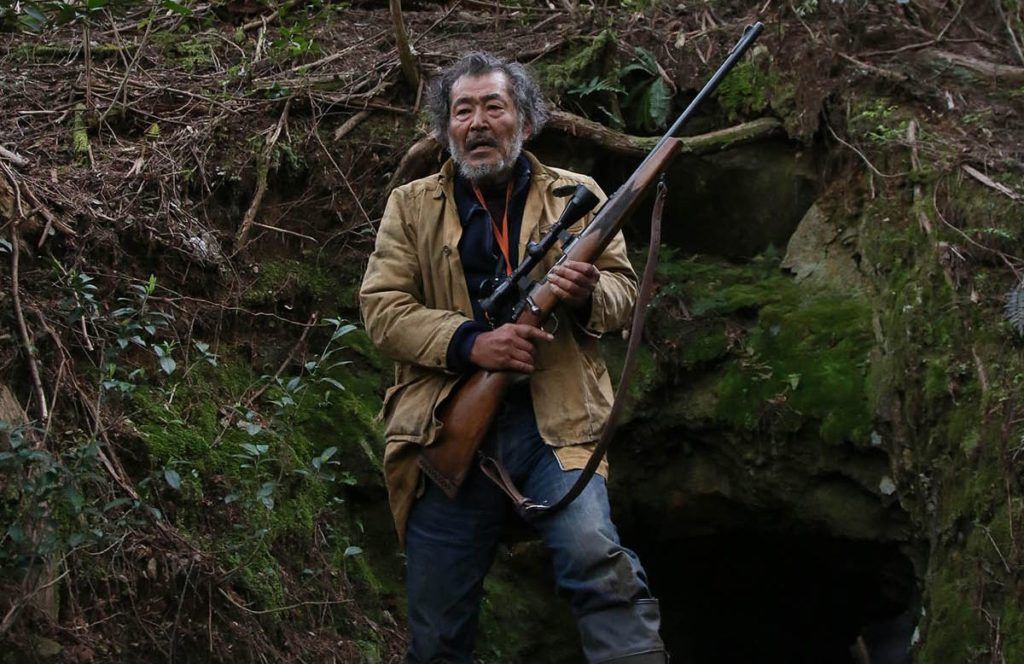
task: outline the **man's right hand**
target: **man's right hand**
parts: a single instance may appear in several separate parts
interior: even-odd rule
[[[492,331],[482,333],[478,335],[470,352],[469,359],[475,366],[492,371],[507,370],[523,373],[532,373],[535,369],[535,341],[551,341],[554,337],[550,333],[530,325],[507,323]]]

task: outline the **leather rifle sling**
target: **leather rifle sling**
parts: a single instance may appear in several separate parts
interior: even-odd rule
[[[495,458],[479,452],[481,469],[513,502],[518,510],[528,516],[543,516],[550,515],[564,508],[579,496],[595,473],[605,455],[616,430],[632,380],[636,359],[646,319],[646,311],[651,299],[660,243],[662,214],[667,191],[663,175],[659,182],[651,222],[651,232],[648,256],[634,309],[629,341],[621,377],[616,391],[612,408],[599,440],[581,474],[571,488],[554,504],[539,504],[522,495],[515,485],[504,466]]]

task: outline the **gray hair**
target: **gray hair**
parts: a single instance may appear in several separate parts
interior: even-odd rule
[[[485,52],[471,52],[444,70],[432,82],[426,96],[426,106],[435,136],[443,145],[447,145],[451,102],[450,98],[452,87],[461,76],[480,76],[496,71],[504,73],[510,85],[509,92],[519,114],[520,127],[529,125],[532,135],[538,134],[548,120],[548,109],[538,86],[531,75],[522,64],[505,60]]]

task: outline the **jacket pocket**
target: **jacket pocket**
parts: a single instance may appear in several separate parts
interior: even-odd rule
[[[417,376],[396,385],[386,391],[380,417],[386,421],[385,436],[387,441],[402,441],[423,444],[433,427],[434,410],[448,381],[443,374],[430,373]]]

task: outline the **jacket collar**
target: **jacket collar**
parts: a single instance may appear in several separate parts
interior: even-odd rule
[[[532,185],[527,194],[519,236],[519,254],[520,258],[526,255],[526,243],[540,239],[538,228],[550,226],[554,219],[548,219],[542,224],[542,216],[548,213],[548,207],[544,202],[553,198],[548,191],[560,176],[557,172],[544,165],[530,152],[524,150],[523,154],[530,163]],[[437,199],[448,198],[454,205],[444,207],[445,242],[452,247],[457,246],[462,234],[462,228],[455,205],[454,186],[456,166],[453,159],[449,158],[436,176],[432,198]]]

